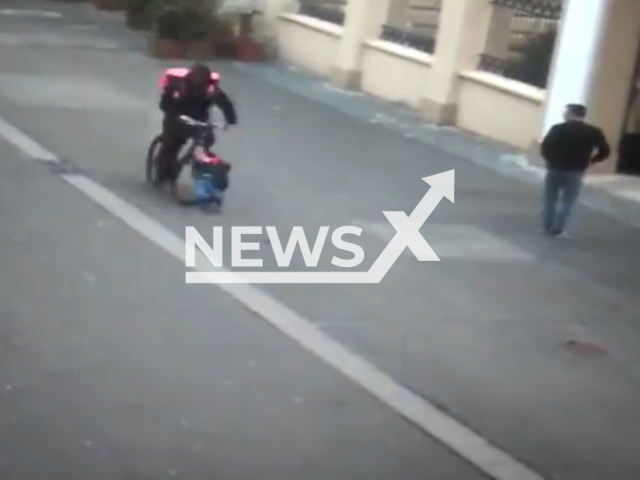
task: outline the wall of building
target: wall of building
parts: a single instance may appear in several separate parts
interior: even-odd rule
[[[458,116],[457,125],[462,129],[501,142],[523,149],[528,149],[535,140],[538,133],[541,129],[544,115],[544,91],[494,75],[482,72],[463,72],[458,102]]]
[[[456,73],[451,95],[455,107],[454,124],[463,129],[527,151],[544,133],[545,110],[545,91],[487,73],[472,71],[471,61],[459,62],[453,67],[461,70]],[[616,147],[622,131],[632,77],[640,42],[640,0],[608,0],[607,14],[603,25],[588,103],[590,110],[590,120],[603,127],[612,144]],[[435,74],[438,61],[437,50],[435,56],[378,39],[364,37],[360,54],[355,56],[357,85],[362,91],[392,102],[407,105],[426,113],[425,107],[437,79],[447,77]],[[284,61],[330,78],[335,69],[345,28],[330,23],[292,13],[279,15],[277,25],[279,54]],[[468,23],[460,27],[469,39],[451,52],[459,56],[467,50],[475,50],[483,35],[468,35],[468,25],[481,25],[480,15],[468,14],[473,9],[485,12],[470,0],[446,0],[454,3],[449,4],[449,23],[455,23],[459,17],[451,13],[466,3]],[[598,172],[613,172],[617,162],[616,158],[597,168]],[[440,32],[440,40],[452,33]],[[449,53],[446,47],[442,52]]]
[[[293,14],[283,14],[279,16],[277,36],[278,40],[278,52],[282,60],[303,68],[320,75],[329,76],[333,67],[334,61],[337,55],[343,31],[342,27],[323,21],[309,17]]]
[[[458,90],[458,111],[456,125],[465,130],[526,150],[540,132],[544,92],[493,75],[477,72],[462,75],[462,81]],[[394,103],[403,104],[419,110],[424,101],[425,91],[430,84],[432,65],[436,60],[432,55],[386,41],[371,39],[364,43],[361,66],[360,89],[365,92]],[[324,76],[329,76],[336,58],[343,29],[339,26],[297,14],[284,14],[279,17],[278,32],[278,48],[282,59],[299,67]],[[486,117],[491,111],[491,121]]]
[[[595,67],[592,89],[588,103],[590,109],[589,120],[602,127],[616,151],[623,130],[640,42],[640,0],[614,0],[610,2],[608,14],[606,18]],[[617,167],[617,151],[609,160],[596,167],[594,171],[604,173],[614,172]]]
[[[372,40],[366,43],[364,52],[361,83],[361,89],[365,92],[391,102],[403,104],[415,108],[419,108],[421,97],[428,80],[432,59],[431,55],[422,52],[385,41]]]

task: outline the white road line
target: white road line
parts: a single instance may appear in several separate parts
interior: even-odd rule
[[[0,135],[16,146],[23,152],[32,158],[40,161],[57,162],[58,160],[57,156],[48,151],[12,125],[0,118]]]
[[[407,389],[369,362],[326,335],[318,328],[288,307],[257,288],[247,284],[220,284],[216,286],[226,292],[271,325],[363,388],[379,400],[430,435],[456,452],[495,480],[545,480],[541,476],[441,411],[421,397]],[[158,222],[101,185],[86,177],[79,175],[62,175],[63,179],[138,233],[166,251],[184,264],[185,258],[185,242]],[[28,154],[39,160],[57,158],[21,132],[0,119],[0,135]],[[201,253],[198,262],[206,271],[208,262]]]
[[[59,19],[62,18],[62,14],[58,12],[41,10],[25,9],[0,9],[0,15],[5,16],[28,17],[53,18]]]

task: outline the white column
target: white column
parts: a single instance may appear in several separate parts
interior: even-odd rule
[[[587,103],[592,86],[594,70],[597,59],[601,36],[606,20],[607,7],[610,0],[564,0],[562,19],[558,37],[556,43],[553,63],[547,89],[547,98],[543,129],[543,136],[555,124],[561,122],[565,106],[570,103]]]
[[[389,8],[387,16],[386,23],[387,23],[394,27],[405,27],[408,19],[408,14],[409,10],[410,0],[392,0],[389,4]]]
[[[439,124],[452,125],[456,124],[460,81],[459,76],[460,71],[475,70],[478,62],[479,55],[484,51],[495,7],[491,0],[443,0],[440,14],[434,61],[420,103],[421,114],[428,120]]]
[[[264,33],[269,39],[275,39],[277,35],[277,30],[278,16],[282,13],[294,12],[297,7],[297,0],[261,0],[257,3],[261,8]]]
[[[362,57],[365,41],[378,37],[382,26],[386,21],[389,10],[389,3],[397,0],[348,0],[346,5],[344,31],[330,77],[334,83],[340,86],[350,88],[359,88],[360,82]]]

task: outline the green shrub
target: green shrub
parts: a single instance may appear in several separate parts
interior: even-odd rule
[[[165,6],[159,13],[156,20],[156,26],[155,30],[158,38],[169,40],[183,40],[185,27],[185,18],[183,10],[176,6]]]
[[[127,11],[136,14],[145,14],[150,12],[154,0],[127,0],[126,7]]]
[[[209,37],[210,14],[187,6],[183,10],[185,28],[184,35],[185,40],[196,41],[202,41]]]
[[[154,21],[159,2],[158,0],[127,0],[126,7],[127,17],[127,24],[132,28],[143,29],[147,29],[153,26]]]
[[[151,0],[154,4],[157,12],[156,31],[158,37],[188,41],[201,41],[227,35],[229,28],[228,22],[223,21],[216,13],[217,0]]]
[[[228,40],[234,36],[234,33],[231,20],[217,15],[214,15],[209,22],[209,29],[210,37],[215,41],[224,41]]]

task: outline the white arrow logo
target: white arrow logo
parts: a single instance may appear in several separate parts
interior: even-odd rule
[[[207,283],[298,284],[379,284],[405,249],[409,248],[419,261],[439,261],[439,258],[419,231],[444,197],[454,203],[455,180],[454,169],[443,173],[423,178],[430,188],[408,217],[405,212],[399,211],[383,212],[396,231],[396,234],[367,272],[255,272],[239,273],[220,268],[215,271],[208,271],[198,268],[199,272],[186,272],[186,283]],[[210,263],[200,254],[195,263],[204,265]]]

